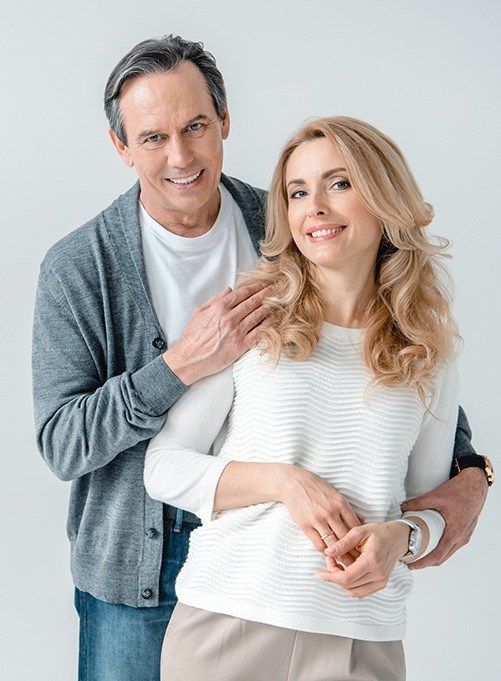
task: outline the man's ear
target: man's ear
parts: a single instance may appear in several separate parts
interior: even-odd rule
[[[119,139],[115,132],[110,128],[108,133],[113,144],[124,162],[128,167],[132,168],[134,165],[128,146],[123,142]]]
[[[230,130],[230,117],[228,109],[225,109],[221,118],[221,131],[222,139],[225,140],[228,138]]]

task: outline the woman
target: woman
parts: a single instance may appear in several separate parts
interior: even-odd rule
[[[400,505],[405,498],[423,493],[448,479],[458,407],[454,349],[457,336],[437,259],[447,244],[429,242],[424,229],[433,216],[398,148],[389,138],[360,120],[340,117],[315,120],[302,128],[283,149],[270,189],[267,230],[260,265],[242,280],[274,285],[269,326],[264,327],[258,344],[226,371],[197,383],[171,410],[162,432],[150,443],[144,479],[151,496],[199,514],[204,524],[193,533],[188,558],[175,586],[179,600],[164,641],[162,672],[164,679],[310,681],[352,679],[404,680],[405,665],[401,640],[405,633],[405,602],[413,581],[405,564],[424,555],[437,545],[445,525],[441,516],[430,509],[402,520]],[[223,443],[218,456],[206,456],[229,412],[229,421],[218,441]]]

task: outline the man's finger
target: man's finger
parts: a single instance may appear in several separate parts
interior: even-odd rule
[[[232,293],[230,302],[229,300],[230,307],[234,309],[246,301],[254,300],[253,302],[254,306],[261,303],[263,298],[268,295],[271,288],[271,286],[265,287],[261,284],[254,284],[238,288]]]
[[[241,325],[241,330],[246,336],[258,326],[269,316],[270,312],[266,307],[259,307],[250,313],[242,320]]]
[[[412,511],[426,510],[430,508],[429,496],[427,496],[425,500],[423,496],[421,496],[406,500],[401,506],[403,512]]]
[[[416,570],[428,567],[438,567],[448,560],[460,547],[459,545],[455,544],[453,546],[444,550],[439,546],[436,548],[426,556],[414,562],[408,564],[409,569]]]
[[[211,306],[214,303],[223,298],[234,291],[231,287],[230,287],[228,287],[223,290],[217,294],[216,294],[200,305],[198,306],[199,310],[204,310]]]
[[[269,325],[269,318],[267,315],[262,321],[249,331],[245,334],[245,345],[247,348],[251,348],[255,345],[259,338],[262,330],[265,326]]]

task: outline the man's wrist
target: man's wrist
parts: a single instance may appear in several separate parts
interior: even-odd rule
[[[463,456],[454,458],[452,463],[450,477],[454,477],[459,474],[467,471],[478,470],[483,476],[488,486],[491,486],[494,482],[494,472],[492,462],[487,456],[483,456],[476,454],[470,454]],[[475,473],[469,473],[471,474],[475,475]]]
[[[176,344],[163,353],[162,356],[163,360],[172,372],[184,385],[189,386],[203,376],[197,376],[192,363],[191,363],[185,359],[182,352]]]

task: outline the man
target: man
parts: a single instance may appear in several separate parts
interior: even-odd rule
[[[80,680],[158,680],[161,642],[175,601],[174,580],[186,554],[189,534],[199,521],[195,517],[150,499],[143,488],[143,461],[148,441],[162,426],[169,408],[194,382],[231,364],[253,343],[266,316],[261,304],[267,292],[251,287],[231,291],[237,272],[253,266],[263,232],[263,191],[222,175],[222,145],[230,130],[224,83],[212,57],[198,44],[171,36],[142,42],[120,61],[109,78],[104,98],[111,139],[124,162],[138,171],[139,183],[92,220],[51,248],[41,267],[35,314],[33,363],[35,411],[38,444],[44,458],[58,477],[73,481],[68,522],[76,604],[80,620]],[[469,468],[427,496],[406,505],[410,509],[434,507],[445,515],[448,526],[442,542],[420,565],[440,563],[468,541],[484,501],[487,488],[483,457],[475,456],[466,419],[460,412],[455,454]]]

